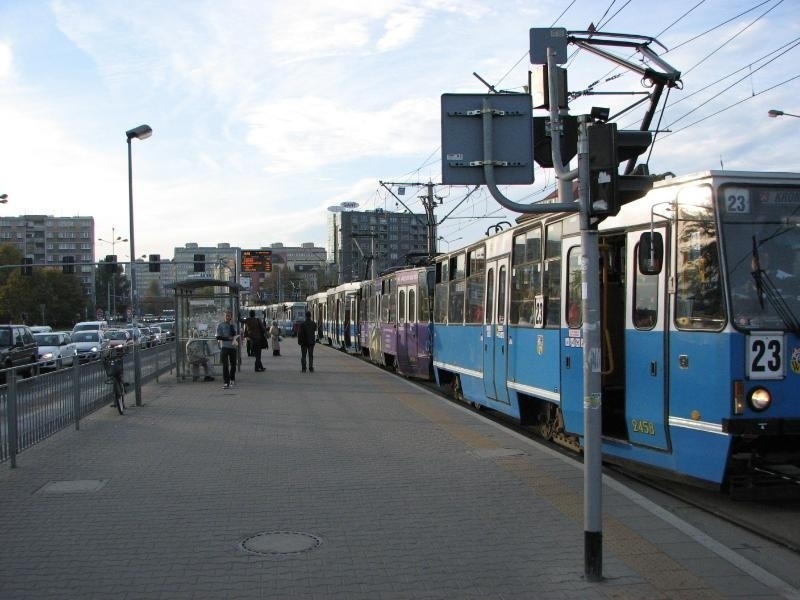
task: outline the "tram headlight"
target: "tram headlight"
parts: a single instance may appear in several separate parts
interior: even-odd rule
[[[759,412],[766,410],[771,404],[772,400],[770,392],[766,389],[762,387],[757,387],[750,390],[748,394],[748,403],[752,410]]]

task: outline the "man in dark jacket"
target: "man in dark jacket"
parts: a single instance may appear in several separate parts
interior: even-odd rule
[[[252,353],[255,357],[255,372],[260,372],[265,370],[262,361],[262,349],[267,348],[266,329],[264,323],[256,317],[255,312],[252,308],[249,312],[249,317],[245,320],[244,329],[244,334],[247,338],[252,349]]]
[[[299,326],[297,336],[299,344],[301,348],[301,368],[302,372],[306,372],[307,358],[308,355],[308,370],[314,373],[313,360],[313,354],[316,341],[316,331],[317,327],[315,322],[311,318],[311,312],[307,311],[305,314],[305,321]]]

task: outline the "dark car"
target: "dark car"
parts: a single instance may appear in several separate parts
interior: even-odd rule
[[[0,368],[5,369],[20,366],[28,366],[22,373],[26,376],[30,376],[38,371],[38,346],[28,326],[24,325],[7,325],[0,325]],[[0,376],[0,381],[5,381],[5,371]]]

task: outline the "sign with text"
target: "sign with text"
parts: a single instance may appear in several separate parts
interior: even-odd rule
[[[272,266],[271,250],[241,250],[241,273],[264,272],[271,272]]]

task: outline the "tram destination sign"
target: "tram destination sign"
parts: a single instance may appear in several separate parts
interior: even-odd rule
[[[267,272],[271,272],[272,268],[271,255],[271,250],[241,250],[241,273]]]

